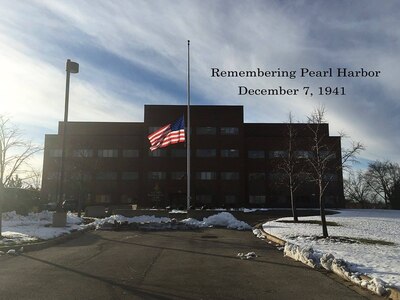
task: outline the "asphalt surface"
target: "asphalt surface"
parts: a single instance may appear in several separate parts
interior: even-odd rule
[[[314,270],[283,256],[281,252],[256,237],[249,231],[243,232],[221,229],[208,229],[195,231],[90,231],[62,244],[38,251],[29,252],[16,257],[0,256],[0,299],[367,299],[381,299],[364,292],[362,296],[350,288],[351,284],[343,282],[332,275]],[[253,260],[242,260],[237,257],[238,252],[246,253],[253,251],[259,256]]]

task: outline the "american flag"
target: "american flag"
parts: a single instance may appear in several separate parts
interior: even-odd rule
[[[185,131],[184,116],[181,116],[175,123],[169,124],[148,135],[149,140],[151,145],[150,150],[153,151],[159,148],[167,147],[168,145],[183,142],[185,142]]]

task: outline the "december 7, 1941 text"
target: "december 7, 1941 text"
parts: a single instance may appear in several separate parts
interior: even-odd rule
[[[211,68],[211,78],[282,78],[286,79],[307,78],[348,78],[379,78],[382,72],[378,70],[371,70],[364,68],[354,69],[344,68],[329,68],[321,70],[315,70],[303,67],[297,70],[283,70],[279,68],[272,70],[267,70],[259,68],[251,70],[222,70],[218,68]],[[338,96],[346,94],[345,86],[322,85],[314,87],[312,86],[305,86],[293,88],[288,88],[281,85],[270,87],[256,88],[243,85],[238,85],[238,95],[243,96],[243,95],[272,96],[276,95],[281,96],[290,96],[303,95],[311,97],[315,94],[321,96],[327,96],[334,95]]]

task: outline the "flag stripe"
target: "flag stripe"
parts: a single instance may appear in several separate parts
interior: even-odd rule
[[[185,142],[185,136],[184,121],[183,116],[178,119],[175,123],[169,124],[157,130],[149,135],[148,136],[151,145],[150,150],[153,151],[159,148],[167,147],[168,145],[183,142]]]
[[[157,135],[150,139],[149,139],[151,144],[157,143],[166,137],[171,132],[169,128],[168,130],[167,130],[163,132],[161,132]]]
[[[159,129],[148,136],[148,139],[151,140],[158,138],[159,136],[169,129],[170,129],[170,124],[167,125]]]

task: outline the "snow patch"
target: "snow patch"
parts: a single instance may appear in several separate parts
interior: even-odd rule
[[[237,220],[233,215],[227,212],[221,212],[217,214],[206,218],[201,221],[192,218],[184,219],[179,223],[185,224],[191,227],[203,228],[216,226],[219,227],[225,227],[229,229],[246,230],[250,230],[251,226],[246,223],[242,221]],[[89,226],[93,226],[98,229],[107,223],[111,224],[118,223],[120,224],[125,223],[129,224],[134,223],[169,223],[176,219],[171,219],[167,217],[144,216],[130,217],[126,217],[119,215],[113,215],[103,219],[99,219],[88,225]]]
[[[68,211],[67,216],[67,227],[59,228],[51,227],[54,212],[44,211],[37,213],[30,213],[26,216],[19,215],[14,211],[11,212],[7,212],[2,214],[3,219],[2,224],[2,233],[3,239],[0,240],[0,245],[6,245],[28,243],[35,242],[35,241],[51,239],[71,232],[76,230],[80,230],[85,227],[81,225],[84,221]]]
[[[255,252],[249,252],[246,254],[242,253],[238,253],[237,256],[241,259],[247,259],[245,260],[256,259],[254,258],[258,257]]]
[[[339,214],[327,216],[327,220],[338,224],[341,226],[328,226],[328,230],[331,236],[337,238],[318,238],[321,234],[321,226],[316,224],[298,223],[283,223],[279,220],[288,220],[292,218],[285,218],[265,223],[262,228],[270,234],[287,241],[283,253],[312,267],[319,267],[331,271],[380,295],[386,295],[388,286],[400,289],[400,236],[394,233],[400,232],[400,211],[380,210],[341,210]],[[301,220],[319,220],[318,216],[312,217],[302,217]],[[370,243],[360,242],[360,239],[370,240]],[[364,273],[371,279],[365,279]]]
[[[200,221],[190,218],[183,220],[182,222],[192,226],[199,227],[198,228],[215,226],[220,227],[225,227],[229,229],[246,230],[251,230],[251,226],[246,223],[242,221],[237,220],[231,213],[225,212],[221,212],[219,213],[203,219],[203,221]]]
[[[104,225],[108,223],[108,224],[112,224],[119,223],[119,224],[126,223],[130,224],[135,223],[157,223],[170,222],[171,220],[170,218],[164,217],[155,217],[154,215],[148,216],[147,215],[132,217],[125,217],[121,215],[113,215],[111,216],[106,218],[100,219],[98,219],[86,226],[93,226],[97,229],[101,228]]]
[[[345,260],[337,259],[330,253],[325,253],[321,255],[320,253],[316,252],[310,247],[302,247],[298,245],[287,243],[284,249],[284,255],[301,262],[313,268],[323,268],[336,274],[350,281],[360,285],[368,289],[381,296],[387,295],[389,291],[385,288],[386,284],[385,282],[379,279],[375,278],[370,279],[362,278],[361,274],[351,272],[348,264]]]
[[[254,235],[258,238],[260,239],[264,239],[266,238],[264,234],[263,235],[263,231],[257,228],[253,228],[252,230]]]

